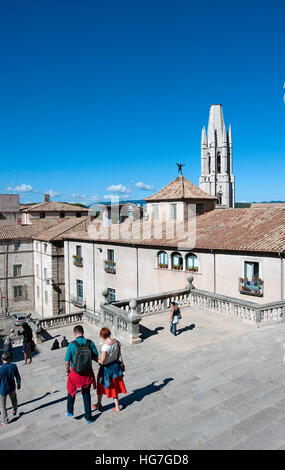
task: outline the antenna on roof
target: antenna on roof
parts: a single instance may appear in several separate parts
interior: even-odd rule
[[[178,167],[178,174],[179,172],[182,176],[182,167],[186,165],[181,163],[176,163],[176,164]]]

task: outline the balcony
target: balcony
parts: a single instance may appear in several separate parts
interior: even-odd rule
[[[83,267],[83,258],[81,256],[75,255],[73,257],[73,264],[78,267]]]
[[[77,307],[81,308],[85,308],[86,306],[86,302],[85,298],[81,297],[71,296],[71,303]]]
[[[260,296],[259,297],[263,296],[263,282],[264,281],[259,278],[254,278],[251,280],[246,279],[248,278],[239,278],[239,290],[241,294],[256,296]]]
[[[112,261],[106,260],[104,262],[104,268],[105,272],[112,274],[116,274],[116,263]]]

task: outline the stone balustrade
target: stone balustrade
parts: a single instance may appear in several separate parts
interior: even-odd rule
[[[164,293],[145,296],[109,303],[108,298],[108,288],[102,292],[104,299],[101,303],[99,312],[84,310],[74,313],[41,319],[36,321],[28,317],[28,321],[33,331],[34,340],[36,344],[43,340],[43,330],[62,327],[72,324],[86,322],[99,328],[108,327],[114,335],[123,341],[133,344],[141,342],[139,327],[139,323],[144,316],[162,313],[171,308],[171,302],[176,302],[180,308],[196,306],[233,318],[244,320],[259,326],[284,322],[285,316],[285,301],[274,302],[267,304],[259,304],[197,289],[192,285],[193,277],[188,277],[188,284],[185,289]],[[22,337],[11,334],[13,345],[22,344]]]
[[[192,289],[190,297],[190,305],[196,306],[227,315],[228,317],[237,318],[247,321],[256,323],[257,326],[262,326],[271,323],[284,322],[285,316],[285,301],[274,302],[267,304],[259,304],[222,295],[210,293],[206,291],[196,289]]]

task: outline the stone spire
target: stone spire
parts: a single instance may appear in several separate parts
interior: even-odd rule
[[[208,142],[209,146],[215,145],[219,147],[225,142],[226,137],[226,133],[223,115],[222,106],[221,104],[213,104],[210,108],[208,127],[208,133],[207,131],[208,138]]]
[[[204,126],[202,130],[201,141],[201,175],[199,181],[199,188],[213,196],[218,196],[220,205],[224,207],[234,207],[234,199],[235,185],[234,176],[232,172],[232,142],[231,127],[226,131],[222,108],[222,104],[212,104],[210,107],[207,134]]]

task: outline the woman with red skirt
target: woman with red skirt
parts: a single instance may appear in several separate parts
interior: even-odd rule
[[[127,393],[123,379],[123,374],[119,360],[121,353],[121,346],[119,341],[115,338],[111,337],[111,331],[107,328],[102,328],[100,332],[100,337],[102,342],[101,353],[98,363],[100,366],[97,379],[97,389],[98,399],[97,404],[92,407],[94,410],[102,410],[102,397],[104,394],[108,398],[113,398],[115,406],[113,409],[116,412],[120,412],[118,397],[119,393]]]

